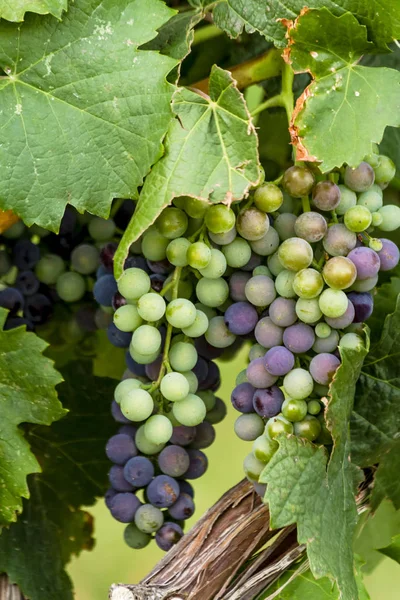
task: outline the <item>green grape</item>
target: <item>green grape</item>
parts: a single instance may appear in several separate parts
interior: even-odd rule
[[[317,439],[321,432],[321,425],[318,419],[311,415],[306,415],[303,420],[294,424],[294,432],[296,436],[304,438],[312,442]]]
[[[267,232],[269,228],[269,219],[266,213],[254,207],[250,207],[239,212],[236,222],[236,227],[239,234],[245,239],[249,241],[256,241],[261,239]]]
[[[245,441],[253,441],[263,433],[264,427],[264,423],[261,417],[258,414],[252,413],[240,415],[236,420],[234,426],[234,430],[237,436],[241,439]]]
[[[270,278],[260,274],[259,276],[251,277],[247,282],[245,286],[245,294],[248,301],[255,306],[269,306],[276,297],[276,293],[273,280]]]
[[[379,155],[379,164],[374,168],[375,176],[375,182],[382,188],[380,189],[385,189],[389,184],[391,180],[395,177],[396,171],[396,166],[392,160],[388,157],[384,155]]]
[[[278,435],[283,434],[293,434],[293,424],[289,421],[281,414],[280,414],[275,417],[270,418],[266,424],[265,430],[265,434],[273,441]]]
[[[196,394],[198,387],[198,380],[194,372],[192,371],[187,371],[182,373],[182,374],[186,379],[188,383],[189,387],[189,389],[188,393]]]
[[[315,329],[315,333],[319,338],[324,339],[328,338],[331,333],[331,327],[326,323],[321,322],[316,325]]]
[[[227,410],[225,405],[223,401],[219,398],[217,398],[215,408],[210,411],[206,414],[205,422],[206,421],[213,425],[219,423],[225,418]]]
[[[265,356],[266,352],[266,349],[262,346],[260,344],[256,343],[250,349],[248,358],[250,362],[257,358],[261,358]]]
[[[166,416],[157,414],[149,417],[144,425],[144,434],[148,441],[155,444],[162,444],[167,443],[170,439],[172,435],[173,431],[173,427],[170,421]]]
[[[146,272],[138,268],[129,268],[123,272],[117,283],[119,293],[129,301],[137,301],[140,297],[148,292],[151,288],[151,282],[150,278]]]
[[[252,276],[255,277],[259,275],[267,276],[268,277],[272,278],[272,275],[268,268],[269,267],[267,267],[263,265],[258,265],[252,272]]]
[[[293,271],[299,271],[308,267],[312,263],[313,257],[313,251],[311,245],[301,238],[294,237],[286,240],[282,243],[278,251],[278,257],[284,268]]]
[[[236,386],[240,384],[241,383],[248,382],[247,373],[247,369],[243,369],[243,370],[239,372],[236,378],[235,383]],[[266,351],[266,349],[265,348],[264,351],[264,355]]]
[[[208,230],[214,234],[225,234],[231,230],[235,225],[236,217],[235,219],[235,214],[232,209],[222,204],[217,204],[209,207],[205,215],[205,223]]]
[[[143,354],[137,351],[131,344],[129,348],[129,351],[131,356],[137,363],[142,364],[149,364],[153,362],[158,358],[159,352],[159,351],[156,352],[152,354]]]
[[[157,321],[163,317],[166,310],[166,304],[164,298],[158,294],[154,292],[150,292],[140,297],[137,303],[137,309],[138,313],[143,320],[153,322]]]
[[[323,413],[320,413],[317,417],[321,427],[321,431],[317,439],[316,438],[316,443],[321,444],[325,446],[332,445],[333,443],[332,437],[330,432],[327,427]]]
[[[339,345],[340,349],[341,348],[356,350],[360,350],[364,348],[364,342],[361,336],[355,333],[346,333],[341,339]]]
[[[269,269],[272,274],[276,277],[283,271],[285,270],[285,268],[282,264],[279,258],[279,254],[278,251],[273,254],[269,256],[268,255],[267,264]]]
[[[132,390],[140,388],[141,383],[138,379],[130,378],[121,381],[116,387],[114,393],[114,398],[117,404],[121,404],[122,398],[127,397]]]
[[[196,364],[198,356],[195,348],[191,343],[183,342],[178,342],[170,348],[169,355],[169,360],[171,367],[175,370],[179,372],[186,372],[192,370]]]
[[[282,192],[279,187],[272,183],[266,183],[256,189],[254,193],[254,202],[257,208],[265,212],[274,212],[278,210],[281,206],[283,202],[283,196]]]
[[[264,434],[254,440],[252,448],[252,452],[256,459],[257,459],[265,464],[267,464],[278,449],[279,445],[277,441],[267,438]]]
[[[140,388],[132,388],[134,389],[124,390],[121,396],[120,404],[121,410],[124,416],[131,421],[138,422],[146,420],[152,413],[154,408],[154,404],[152,396],[147,391]]]
[[[382,216],[382,222],[379,227],[382,231],[386,231],[388,232],[396,230],[400,227],[400,207],[392,204],[388,204],[379,209],[378,213]]]
[[[18,221],[9,227],[9,228],[2,232],[2,236],[7,239],[17,239],[21,237],[25,229],[25,225],[22,221]]]
[[[207,316],[208,320],[210,320],[216,316],[218,314],[216,310],[202,303],[198,302],[195,305],[196,309],[202,312]]]
[[[183,298],[179,298],[171,301],[168,305],[166,311],[166,318],[168,322],[174,327],[181,329],[191,326],[194,322],[196,318],[196,309],[193,303],[189,300]]]
[[[160,214],[155,223],[155,225],[161,235],[170,240],[181,237],[187,229],[188,225],[188,219],[186,213],[175,207],[168,207]]]
[[[289,213],[281,213],[276,219],[274,223],[275,228],[281,241],[284,241],[296,235],[295,230],[297,219],[296,215]]]
[[[247,241],[241,238],[235,238],[232,242],[222,247],[222,252],[224,253],[228,266],[235,268],[240,268],[247,264],[251,257],[251,247]]]
[[[90,235],[95,241],[99,242],[103,242],[108,241],[113,238],[116,230],[116,225],[112,219],[105,220],[98,217],[93,217],[90,221],[88,225],[88,230]]]
[[[208,412],[214,409],[214,408],[216,404],[216,397],[214,393],[210,390],[204,390],[206,391],[201,391],[197,394],[203,401],[206,407],[206,411]]]
[[[376,211],[383,206],[383,196],[381,188],[377,184],[373,184],[369,190],[360,194],[358,197],[357,204],[365,207],[372,213]]]
[[[325,289],[322,293],[319,298],[319,306],[323,314],[328,317],[333,318],[341,317],[346,311],[348,307],[348,299],[345,293],[341,290]]]
[[[146,439],[144,428],[144,425],[141,425],[138,429],[135,436],[135,444],[140,452],[146,455],[155,455],[159,453],[163,448],[165,444],[155,444]]]
[[[353,284],[351,290],[362,292],[371,291],[377,285],[379,278],[378,274],[376,276],[368,278],[364,280],[357,281],[357,279]]]
[[[85,279],[80,274],[73,272],[65,272],[58,277],[56,284],[56,290],[58,295],[62,301],[70,303],[71,302],[75,302],[79,300],[84,296],[86,289]]]
[[[215,279],[210,279],[203,277],[198,282],[196,286],[196,294],[199,301],[204,304],[213,308],[219,307],[229,298],[229,286],[225,279],[221,278]]]
[[[162,341],[160,332],[156,327],[149,325],[140,325],[134,332],[132,337],[131,346],[133,348],[139,348],[141,354],[146,355],[152,355],[160,350]]]
[[[180,373],[176,372],[170,372],[163,377],[160,384],[160,390],[163,396],[168,400],[172,402],[178,401],[182,400],[189,394],[190,388],[189,382],[185,374]]]
[[[284,377],[283,384],[285,390],[289,397],[296,400],[303,400],[310,396],[313,389],[314,383],[310,373],[304,369],[300,368],[295,368]]]
[[[295,208],[297,205],[297,201],[296,201],[285,191],[283,191],[283,202],[281,206],[278,210],[279,213],[293,213]]]
[[[124,540],[127,545],[131,548],[136,549],[141,549],[146,547],[150,543],[152,536],[139,530],[135,524],[136,523],[131,523],[126,526],[124,533]]]
[[[171,241],[168,245],[166,251],[166,255],[168,260],[172,265],[182,267],[188,265],[187,256],[187,251],[191,244],[189,240],[185,238],[176,238]]]
[[[213,346],[217,348],[226,348],[233,344],[236,338],[236,336],[230,332],[226,325],[222,316],[218,316],[213,318],[209,321],[209,326],[205,334],[206,340]]]
[[[166,259],[166,250],[170,240],[164,236],[155,228],[150,228],[144,233],[142,241],[142,253],[145,258],[152,261],[160,261]]]
[[[193,293],[193,285],[189,279],[181,279],[179,280],[177,294],[179,298],[190,299]],[[165,294],[165,299],[169,302],[171,302],[173,298],[172,299],[173,293],[173,289],[170,288]],[[167,286],[172,280],[173,276],[174,275],[170,275],[165,281],[163,287]]]
[[[209,322],[208,318],[205,313],[201,311],[196,309],[196,316],[194,322],[190,326],[186,327],[182,327],[182,330],[185,335],[192,338],[196,338],[204,335],[208,328]]]
[[[330,258],[326,263],[323,269],[323,277],[328,286],[334,289],[340,290],[349,288],[355,281],[357,276],[357,269],[353,262],[349,259],[342,256]]]
[[[187,259],[188,263],[192,268],[199,269],[204,269],[210,263],[211,259],[211,251],[209,247],[203,242],[199,241],[191,244],[187,251]]]
[[[317,383],[318,382],[314,382],[314,387],[313,392],[318,396],[322,398],[323,397],[327,396],[329,392],[329,386],[322,385]]]
[[[269,227],[267,233],[261,238],[259,240],[250,242],[251,249],[256,253],[262,256],[268,256],[272,254],[276,251],[279,246],[280,241],[279,236],[277,232],[273,227]]]
[[[310,400],[307,404],[307,412],[312,415],[318,415],[321,411],[322,407],[319,401],[317,400]]]
[[[309,299],[299,298],[296,303],[295,309],[298,317],[302,322],[309,324],[314,324],[322,317],[322,313],[319,307],[318,299]]]
[[[265,463],[259,460],[252,454],[248,454],[244,460],[243,465],[244,472],[247,478],[251,481],[257,483],[262,472],[265,467]]]
[[[324,282],[320,273],[314,269],[310,268],[306,268],[296,273],[293,282],[293,290],[300,298],[307,299],[316,298],[321,293],[324,286]]]
[[[237,235],[236,227],[232,227],[228,232],[219,234],[215,234],[209,231],[208,234],[209,237],[215,244],[224,246],[229,244],[234,241]]]
[[[189,394],[186,398],[173,404],[172,411],[175,417],[182,425],[191,426],[196,426],[203,422],[206,415],[206,407],[202,399],[198,396],[194,394]]]
[[[151,504],[144,504],[138,508],[136,512],[134,517],[135,523],[139,530],[147,534],[151,534],[157,532],[162,526],[164,521],[164,517],[162,511],[156,507]]]
[[[203,225],[203,219],[197,219],[189,218],[188,226],[186,231],[185,233],[185,237],[190,238],[194,236],[197,236],[200,230],[202,229]]]
[[[314,176],[310,170],[302,166],[292,166],[285,171],[282,182],[283,187],[287,193],[296,198],[299,198],[308,195],[313,187],[315,182]]]
[[[223,253],[219,250],[215,249],[211,249],[211,259],[207,266],[204,268],[199,269],[200,274],[204,277],[211,279],[217,279],[223,276],[226,270],[227,266],[226,258]]]
[[[189,216],[190,217],[196,219],[202,219],[207,211],[209,207],[208,203],[202,200],[195,198],[188,197],[184,197],[184,206],[179,207],[184,209]]]
[[[142,247],[141,249],[142,243],[142,237],[140,237],[132,243],[129,249],[130,254],[136,255],[141,254],[142,254]]]
[[[285,270],[281,270],[278,274],[275,280],[275,287],[277,292],[279,296],[286,298],[296,298],[296,292],[294,291],[293,284],[295,278],[297,274],[296,272]]]
[[[61,257],[54,254],[45,254],[39,261],[36,265],[35,269],[35,273],[39,281],[47,285],[52,285],[56,284],[57,280],[60,276],[65,270],[65,266],[64,262]]]
[[[340,201],[338,205],[335,210],[337,215],[343,216],[350,207],[356,206],[357,202],[357,197],[356,193],[344,185],[339,185],[340,193]]]
[[[383,219],[382,215],[378,212],[373,212],[372,215],[372,223],[371,223],[373,227],[380,227],[383,221]]]
[[[364,231],[370,226],[372,221],[372,217],[371,213],[367,207],[358,205],[347,210],[344,216],[344,223],[347,228],[351,231],[356,233]]]
[[[287,420],[291,422],[295,422],[302,421],[305,417],[307,413],[307,404],[305,400],[286,399],[283,403],[282,408],[282,414]]]
[[[136,306],[131,304],[127,304],[122,306],[118,308],[114,314],[113,321],[117,328],[121,331],[128,332],[132,332],[136,329],[142,324],[143,320]]]

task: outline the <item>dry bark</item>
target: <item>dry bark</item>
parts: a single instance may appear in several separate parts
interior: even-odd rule
[[[0,574],[0,600],[25,600],[25,598],[20,591],[17,585],[10,583],[8,577],[4,574]]]

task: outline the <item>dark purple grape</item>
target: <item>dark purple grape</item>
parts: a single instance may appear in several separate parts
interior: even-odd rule
[[[181,446],[186,446],[190,444],[194,440],[196,433],[195,427],[181,425],[173,428],[173,433],[170,439],[170,443]]]
[[[297,315],[295,310],[296,302],[295,300],[281,297],[277,297],[272,303],[269,307],[269,316],[272,322],[276,325],[280,327],[288,327],[294,324],[297,320]]]
[[[189,494],[181,493],[179,497],[175,503],[168,509],[168,513],[170,514],[172,518],[179,521],[189,519],[193,515],[195,510],[195,506],[192,498]]]
[[[110,274],[112,274],[112,269],[109,269],[105,267],[102,265],[101,265],[97,268],[96,273],[96,279],[99,279],[105,275]]]
[[[115,421],[119,423],[126,424],[130,424],[131,422],[130,420],[125,417],[121,411],[119,404],[113,400],[111,406],[111,413]]]
[[[132,437],[126,434],[118,433],[110,438],[107,443],[106,448],[106,454],[109,459],[114,463],[119,465],[123,465],[131,458],[137,455],[137,449],[134,442]]]
[[[125,199],[113,217],[113,219],[117,227],[122,230],[125,230],[133,214],[135,209],[135,202],[129,199]]]
[[[196,364],[192,370],[196,376],[199,384],[200,384],[205,381],[208,375],[208,363],[203,357],[199,356],[197,361]]]
[[[362,192],[366,191],[371,187],[374,182],[375,178],[375,174],[373,168],[366,162],[361,162],[359,166],[355,168],[351,168],[350,166],[347,166],[345,171],[344,182],[347,187],[356,192]]]
[[[139,377],[145,377],[146,374],[145,369],[145,365],[140,364],[135,361],[127,350],[125,357],[126,364],[128,369],[135,375]]]
[[[124,476],[127,482],[129,482],[132,486],[140,488],[148,485],[154,476],[154,467],[151,461],[147,458],[143,456],[134,456],[128,460],[124,467]]]
[[[289,371],[293,369],[295,360],[293,354],[286,348],[282,346],[278,346],[270,349],[265,355],[264,360],[264,364],[267,371],[272,375],[277,376],[281,376],[286,375]]]
[[[155,292],[160,293],[163,288],[165,282],[167,278],[165,275],[154,273],[150,275],[151,287]]]
[[[21,291],[24,296],[29,296],[35,294],[38,290],[40,286],[40,283],[35,274],[32,271],[28,270],[27,271],[23,271],[18,274],[15,284],[15,287]]]
[[[193,449],[189,449],[188,451],[190,462],[189,469],[185,472],[184,477],[187,479],[196,479],[201,477],[206,471],[208,467],[208,460],[205,454],[201,450]]]
[[[38,293],[33,295],[26,298],[26,302],[24,310],[24,316],[35,325],[45,324],[53,314],[53,306],[50,300],[43,294]]]
[[[215,440],[216,434],[214,427],[208,422],[204,420],[204,422],[196,426],[196,434],[195,438],[191,444],[190,443],[190,448],[199,449],[203,449],[207,448],[211,446]]]
[[[156,381],[159,375],[162,366],[163,358],[161,354],[156,360],[149,364],[145,365],[145,373],[147,377],[150,381]]]
[[[299,323],[286,328],[283,335],[283,342],[287,349],[294,353],[304,353],[311,349],[315,340],[315,335],[312,327],[303,323]]]
[[[273,386],[267,389],[257,389],[254,394],[253,401],[254,410],[263,418],[271,418],[277,415],[281,410],[282,405],[284,401],[284,396],[281,390],[277,386]]]
[[[121,292],[116,292],[113,297],[112,300],[112,307],[114,311],[115,311],[122,306],[126,305],[127,304],[127,300],[119,293]]]
[[[363,247],[358,247],[352,250],[346,257],[351,260],[355,266],[357,271],[357,280],[363,280],[376,276],[380,269],[380,256],[373,250],[365,246]]]
[[[113,262],[115,253],[118,247],[118,243],[110,242],[103,246],[100,252],[100,260],[103,266],[107,269],[113,269]]]
[[[282,344],[284,328],[278,326],[274,323],[270,317],[266,316],[261,318],[256,326],[255,331],[255,337],[257,342],[264,347],[269,348],[280,345]]]
[[[151,270],[147,263],[146,259],[142,256],[138,255],[132,255],[127,258],[124,264],[124,270],[127,270],[129,268],[138,268],[143,270],[150,275],[151,274]]]
[[[366,321],[371,315],[373,311],[373,304],[374,306],[372,295],[368,292],[350,292],[348,295],[349,300],[351,301],[354,306],[355,312],[354,323],[360,323]]]
[[[272,375],[266,370],[265,365],[265,361],[264,357],[257,358],[252,360],[248,366],[246,371],[248,382],[256,388],[267,388],[276,383],[277,377]]]
[[[147,264],[152,273],[160,275],[168,275],[174,268],[174,266],[166,259],[164,259],[159,261],[155,261],[147,260]]]
[[[237,271],[232,274],[229,280],[229,285],[230,295],[231,299],[237,302],[246,301],[245,288],[246,284],[251,277],[251,273],[243,271]]]
[[[23,270],[23,271],[32,269],[40,259],[40,248],[28,240],[19,240],[15,245],[13,251],[13,260],[18,269]]]
[[[173,505],[180,495],[180,489],[176,480],[169,476],[165,475],[159,475],[153,479],[146,489],[146,493],[149,500],[152,505],[158,508],[167,508]],[[187,477],[186,473],[184,477]]]
[[[225,313],[224,320],[230,332],[236,335],[246,335],[253,331],[258,321],[258,314],[256,309],[249,302],[237,302],[228,307]]]
[[[216,348],[207,342],[204,336],[202,336],[195,339],[195,347],[199,355],[204,358],[212,360],[218,358],[223,354],[224,350],[220,348]]]
[[[313,204],[321,211],[331,211],[335,209],[340,203],[341,195],[340,188],[333,182],[328,180],[318,182],[314,187],[312,197]]]
[[[172,522],[165,522],[163,526],[156,532],[155,540],[159,548],[164,551],[169,551],[183,536],[183,531],[181,527],[177,524]]]
[[[134,494],[129,492],[116,494],[110,502],[110,506],[109,507],[111,515],[117,520],[123,523],[129,523],[133,521],[135,514],[137,510],[141,505],[140,501]]]
[[[132,332],[122,332],[116,327],[114,323],[110,323],[107,329],[107,337],[111,344],[118,348],[128,348],[130,344],[132,337]]]
[[[94,306],[86,305],[88,306],[83,306],[78,309],[74,316],[79,327],[84,331],[89,332],[93,332],[97,330],[96,317],[96,310]]]
[[[109,274],[110,275],[105,275],[98,279],[95,284],[93,290],[93,294],[96,302],[102,306],[111,307],[113,298],[117,291],[117,284],[115,279],[113,275]]]
[[[124,434],[129,435],[133,440],[135,436],[138,428],[132,425],[122,425],[118,430],[117,434]]]
[[[158,457],[158,464],[161,471],[166,475],[173,477],[180,477],[186,472],[190,464],[189,455],[185,449],[177,445],[169,445],[161,451]]]
[[[251,256],[248,262],[242,267],[243,271],[248,272],[252,272],[256,267],[261,265],[262,263],[262,257],[254,252],[252,252]]]
[[[256,388],[247,382],[243,382],[236,386],[233,390],[231,396],[231,401],[234,408],[238,411],[242,413],[249,413],[253,412],[253,398]]]
[[[207,412],[205,419],[208,423],[209,422],[214,425],[222,422],[226,415],[227,411],[226,405],[221,398],[217,397],[216,402],[214,408]]]
[[[34,326],[28,319],[21,317],[8,317],[6,321],[3,329],[5,331],[14,329],[18,327],[25,326],[27,331],[34,331]]]
[[[10,315],[13,315],[19,312],[23,308],[24,304],[24,298],[22,294],[19,290],[15,288],[10,287],[0,291],[0,306],[6,309],[10,312]]]
[[[194,498],[194,489],[193,487],[188,481],[184,480],[179,480],[178,482],[180,489],[180,493],[185,493]]]
[[[119,492],[129,492],[133,490],[132,485],[128,483],[124,476],[124,467],[117,465],[113,465],[109,471],[109,482],[113,489]]]
[[[311,360],[309,368],[311,374],[314,380],[318,383],[324,385],[329,385],[336,371],[340,364],[340,360],[334,355],[329,353],[322,353],[317,355]]]
[[[117,493],[113,488],[109,488],[106,492],[104,498],[106,506],[110,509],[111,503],[113,499],[117,494]]]
[[[381,250],[378,253],[380,260],[381,265],[380,266],[380,271],[387,271],[392,269],[396,267],[399,262],[400,256],[399,249],[395,243],[388,239],[380,238],[383,245]]]
[[[220,384],[220,371],[218,365],[212,361],[208,361],[208,371],[207,376],[199,385],[199,390],[204,390],[211,389],[216,392]]]
[[[335,329],[343,329],[349,326],[354,321],[355,313],[355,309],[351,301],[349,300],[347,309],[343,315],[337,318],[333,318],[325,317],[325,320],[329,326]]]

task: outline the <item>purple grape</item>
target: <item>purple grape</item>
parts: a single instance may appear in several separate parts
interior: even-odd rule
[[[249,272],[253,271],[256,267],[261,265],[262,261],[262,257],[254,252],[252,252],[251,256],[248,262],[242,267],[243,271],[248,272]]]
[[[269,316],[273,323],[278,326],[283,327],[288,327],[294,324],[297,320],[297,315],[295,310],[296,302],[295,300],[281,297],[277,297],[272,303],[269,307]]]
[[[164,259],[159,261],[155,261],[147,260],[147,264],[152,273],[160,275],[166,275],[170,273],[174,268],[172,264],[166,259]]]
[[[173,519],[180,521],[188,519],[193,515],[195,510],[195,506],[192,498],[189,494],[181,493],[179,497],[175,503],[168,509],[168,512]]]
[[[284,401],[284,396],[281,390],[276,386],[272,386],[267,389],[257,389],[254,394],[253,401],[254,410],[263,418],[271,418],[277,415],[281,410],[282,405]]]
[[[106,492],[104,497],[105,503],[108,509],[110,509],[111,503],[113,499],[117,494],[117,493],[113,488],[109,488]]]
[[[340,360],[334,355],[329,353],[322,353],[317,355],[311,360],[309,368],[311,374],[314,380],[318,383],[324,385],[328,385],[332,380],[333,376],[340,364]]]
[[[117,465],[113,465],[109,471],[108,475],[110,484],[115,491],[122,492],[129,492],[133,490],[132,485],[125,479],[124,474],[124,467]]]
[[[133,440],[133,438],[128,435],[119,433],[111,437],[108,441],[106,447],[106,454],[109,459],[114,463],[119,465],[123,465],[131,458],[137,455],[137,449]]]
[[[363,161],[355,168],[348,166],[346,168],[344,178],[345,185],[352,190],[356,192],[362,192],[366,191],[371,187],[374,182],[375,178],[375,174],[373,169],[369,163]]]
[[[333,182],[327,180],[318,182],[314,187],[312,197],[313,204],[321,211],[332,211],[339,205],[341,196],[340,188]]]
[[[135,361],[132,357],[129,351],[127,351],[125,355],[125,359],[127,367],[133,374],[139,377],[145,377],[146,373],[145,369],[145,365],[140,364]]]
[[[293,354],[286,348],[282,346],[277,346],[272,348],[265,354],[264,361],[264,365],[267,371],[272,375],[277,376],[281,376],[286,375],[289,371],[293,369],[295,360]]]
[[[115,311],[122,306],[126,305],[127,304],[127,300],[118,292],[116,292],[113,297],[112,300],[112,307]]]
[[[284,331],[283,338],[283,342],[287,349],[294,353],[304,353],[311,349],[315,340],[315,336],[313,328],[306,324],[302,323],[298,323],[289,327]]]
[[[215,430],[212,424],[206,421],[196,426],[196,436],[192,443],[190,444],[190,448],[199,449],[203,449],[211,446],[215,440],[216,434]]]
[[[97,268],[96,273],[96,278],[97,280],[104,276],[104,275],[111,274],[112,274],[112,269],[108,269],[102,265],[101,265]]]
[[[113,242],[109,242],[101,249],[100,254],[100,260],[103,266],[107,269],[112,270],[113,266],[113,262],[115,253],[118,247],[118,244]]]
[[[158,465],[163,473],[172,477],[180,477],[186,472],[190,464],[189,455],[185,449],[176,445],[170,445],[163,449],[158,457]]]
[[[280,345],[282,344],[283,336],[283,329],[275,324],[270,317],[262,317],[258,323],[255,328],[255,337],[257,342],[265,348],[269,348]]]
[[[355,310],[354,306],[350,300],[349,300],[347,309],[343,315],[339,317],[335,318],[325,317],[325,320],[329,326],[335,329],[343,329],[349,326],[354,320],[355,314]]]
[[[208,460],[205,454],[201,450],[195,449],[189,449],[188,451],[190,462],[189,469],[185,472],[184,477],[187,479],[196,479],[202,476],[206,471],[208,467]]]
[[[146,489],[147,497],[152,505],[158,508],[167,508],[173,505],[180,495],[180,489],[176,480],[169,476],[165,475],[159,475],[153,479]]]
[[[149,484],[154,475],[154,467],[151,461],[147,458],[143,456],[135,456],[129,459],[123,470],[126,481],[135,487],[143,487]]]
[[[114,323],[110,323],[107,329],[107,337],[111,344],[118,348],[128,348],[130,344],[132,337],[132,332],[122,332],[116,327]]]
[[[205,381],[208,375],[208,364],[206,360],[202,357],[200,355],[197,360],[196,364],[192,370],[196,376],[199,384]]]
[[[188,481],[184,480],[179,480],[178,482],[180,489],[180,493],[185,493],[194,498],[194,489],[193,487]]]
[[[363,280],[376,276],[380,269],[380,259],[378,254],[373,250],[365,246],[363,247],[357,247],[350,252],[346,257],[351,260],[356,267],[357,271],[357,280]]]
[[[15,288],[10,287],[0,291],[0,306],[10,311],[11,315],[18,313],[22,309],[24,305],[24,298],[22,294],[19,290]]]
[[[199,390],[211,389],[216,392],[220,384],[220,371],[218,365],[212,361],[209,361],[207,367],[208,365],[208,371],[207,376],[199,385]]]
[[[207,412],[205,420],[213,425],[222,422],[226,415],[227,411],[226,406],[224,402],[221,398],[217,397],[216,402],[214,408]]]
[[[383,245],[382,249],[378,253],[380,260],[380,271],[388,271],[396,267],[399,262],[400,256],[399,249],[395,243],[388,239],[380,238]]]
[[[231,395],[231,401],[234,408],[238,411],[242,413],[249,413],[253,412],[253,398],[255,391],[255,387],[247,382],[243,382],[235,387]]]
[[[40,283],[35,274],[32,271],[28,270],[27,271],[23,271],[18,274],[15,284],[16,288],[19,289],[24,296],[30,296],[36,293],[40,287]]]
[[[21,317],[8,317],[5,323],[4,327],[4,331],[14,329],[18,327],[25,326],[28,332],[29,331],[34,331],[34,326],[28,319]]]
[[[182,446],[186,446],[190,444],[194,440],[196,433],[195,427],[181,425],[173,428],[173,433],[170,439],[170,443],[176,445]]]
[[[135,436],[137,431],[137,427],[136,427],[131,424],[132,425],[122,425],[118,430],[118,434],[124,434],[129,436],[132,437],[133,440]]]
[[[29,270],[33,268],[40,259],[40,251],[39,247],[28,240],[24,239],[25,240],[19,240],[15,245],[13,251],[13,257],[14,263],[19,270]]]
[[[96,302],[102,306],[111,307],[113,298],[117,291],[117,284],[115,279],[112,274],[106,274],[97,280],[93,288],[93,294]]]
[[[165,275],[153,273],[150,276],[151,287],[155,292],[160,293],[163,288],[165,282],[167,278]]]
[[[348,295],[349,300],[351,301],[354,306],[355,312],[355,316],[353,320],[354,323],[360,323],[366,321],[371,315],[373,311],[373,304],[374,306],[372,295],[368,292],[350,292]]]
[[[133,255],[129,257],[125,260],[124,266],[124,270],[125,270],[129,268],[138,268],[143,270],[150,275],[151,271],[151,270],[148,265],[146,260],[143,256],[137,255]]]
[[[251,277],[250,273],[243,271],[238,271],[233,273],[229,280],[229,284],[230,296],[233,301],[238,302],[246,301],[245,288],[246,284]]]
[[[223,353],[225,349],[216,348],[207,342],[204,336],[202,336],[195,339],[195,347],[199,355],[204,358],[212,360],[220,357]]]
[[[38,293],[33,295],[26,298],[26,302],[24,310],[24,316],[30,321],[36,325],[43,324],[49,320],[53,313],[53,307],[51,301],[43,294]]]
[[[159,375],[162,366],[163,358],[161,354],[156,360],[149,364],[145,365],[145,373],[147,377],[150,381],[156,381]]]
[[[254,329],[258,321],[258,314],[254,306],[247,302],[237,302],[228,307],[225,314],[224,320],[230,332],[236,335],[245,335],[251,333]]]
[[[276,376],[272,376],[265,368],[265,361],[264,357],[263,357],[252,360],[247,368],[246,372],[247,378],[249,383],[256,388],[268,388],[276,382],[277,378]]]
[[[126,492],[116,494],[110,502],[109,510],[112,516],[117,520],[123,523],[129,523],[133,521],[135,514],[137,510],[141,505],[140,500],[132,493]]]
[[[183,531],[181,527],[177,524],[172,522],[165,522],[161,528],[156,532],[155,540],[159,548],[164,551],[169,551],[183,536]]]
[[[119,423],[125,424],[129,424],[132,422],[124,416],[122,412],[118,403],[113,400],[111,406],[111,413],[115,421]]]

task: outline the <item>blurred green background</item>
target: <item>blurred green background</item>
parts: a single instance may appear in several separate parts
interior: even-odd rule
[[[95,528],[96,546],[92,552],[84,552],[70,563],[68,570],[74,583],[77,600],[103,600],[107,598],[109,586],[114,582],[137,583],[156,563],[164,554],[153,541],[146,549],[136,551],[127,547],[122,538],[124,526],[112,519],[102,500],[95,506],[88,509],[95,518]],[[222,423],[216,426],[217,436],[215,443],[206,451],[209,459],[209,469],[205,476],[194,482],[195,488],[196,514],[188,523],[187,529],[227,490],[234,485],[243,477],[242,462],[247,453],[251,452],[251,443],[243,442],[234,436],[233,425],[238,413],[232,409],[229,399],[237,373],[245,366],[246,349],[234,360],[220,364],[223,384],[218,393],[226,402],[228,409],[228,416]],[[366,575],[365,581],[372,600],[400,600],[400,565],[389,559],[381,560],[380,555],[372,550],[367,551],[369,547],[382,547],[390,543],[390,525],[395,522],[399,523],[399,518],[390,506],[386,506],[377,514],[378,526],[373,528],[368,524],[364,529],[356,550],[369,558],[368,565],[374,565],[380,561],[370,574]]]

